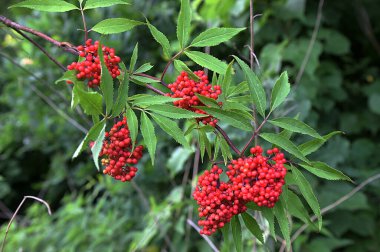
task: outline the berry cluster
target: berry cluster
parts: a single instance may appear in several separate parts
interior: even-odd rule
[[[101,69],[101,65],[100,60],[98,54],[99,41],[95,41],[92,45],[92,40],[88,39],[85,44],[85,46],[80,45],[77,48],[79,52],[79,56],[84,58],[84,60],[80,62],[74,62],[67,66],[68,70],[76,70],[77,74],[76,75],[77,79],[84,80],[88,79],[88,86],[92,88],[100,85]],[[121,61],[120,57],[115,55],[115,50],[106,46],[102,46],[104,61],[112,77],[115,78],[120,75],[120,71],[118,65]]]
[[[171,94],[169,93],[165,95],[175,98],[184,98],[174,102],[174,105],[184,109],[190,110],[202,114],[207,114],[207,113],[199,109],[194,108],[194,106],[203,106],[204,104],[200,101],[196,95],[196,93],[207,97],[212,99],[217,100],[221,92],[220,86],[216,85],[212,86],[209,82],[207,75],[205,75],[204,71],[196,71],[193,73],[200,78],[199,82],[190,79],[187,73],[183,72],[179,75],[174,83],[167,85],[173,93]],[[210,116],[199,119],[202,123],[210,125],[214,127],[218,121],[214,118]]]
[[[122,121],[120,121],[113,125],[110,131],[105,133],[105,138],[102,149],[99,156],[102,157],[101,161],[105,168],[103,171],[104,174],[108,174],[113,177],[117,180],[121,180],[122,182],[129,181],[134,177],[138,169],[132,165],[136,165],[142,156],[143,146],[138,146],[132,151],[132,144],[126,118],[124,117]]]
[[[224,224],[229,222],[233,216],[245,211],[246,207],[236,196],[232,188],[230,183],[221,182],[219,178],[223,170],[216,165],[214,165],[210,171],[205,171],[205,173],[199,177],[197,186],[193,194],[194,199],[197,200],[198,205],[199,217],[204,219],[198,220],[198,225],[204,227],[200,232],[201,234],[210,235],[215,232],[218,228],[222,228]]]
[[[278,200],[285,182],[284,179],[287,171],[284,165],[286,161],[283,154],[276,148],[267,151],[268,157],[262,155],[263,150],[259,145],[250,149],[252,156],[233,160],[227,167],[226,173],[229,179],[227,182],[221,182],[219,178],[223,170],[214,164],[211,171],[207,171],[199,177],[198,183],[193,195],[199,206],[198,210],[200,219],[198,224],[203,227],[201,234],[211,235],[219,228],[223,227],[225,223],[229,222],[233,216],[246,211],[246,203],[253,202],[262,207],[273,207]]]

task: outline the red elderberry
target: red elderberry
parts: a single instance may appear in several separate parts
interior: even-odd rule
[[[194,108],[194,106],[203,106],[204,104],[200,101],[196,95],[197,94],[216,100],[221,93],[220,86],[216,85],[212,86],[209,82],[207,75],[205,75],[204,71],[196,71],[193,73],[201,79],[198,82],[189,78],[188,74],[185,72],[181,72],[174,83],[167,85],[173,93],[169,93],[165,95],[175,98],[184,98],[174,102],[174,105],[178,107],[202,114],[208,114],[201,109]],[[207,124],[215,127],[218,120],[210,116],[202,118],[197,120],[201,122],[206,125]]]
[[[102,149],[99,156],[102,157],[101,161],[105,168],[103,171],[104,174],[107,174],[122,182],[129,181],[136,175],[137,169],[134,165],[136,165],[141,158],[143,154],[143,146],[138,146],[132,151],[132,141],[130,137],[130,134],[127,123],[127,119],[124,117],[122,121],[120,121],[113,125],[110,131],[105,133],[105,138]]]
[[[88,86],[92,88],[100,85],[101,67],[100,60],[98,54],[99,41],[95,41],[92,45],[92,40],[88,39],[85,44],[85,46],[81,45],[77,47],[80,57],[84,58],[84,60],[80,62],[74,62],[67,66],[68,70],[76,70],[77,74],[76,75],[77,79],[82,80],[88,80]],[[118,65],[121,61],[120,57],[115,55],[115,50],[106,46],[102,46],[104,61],[112,77],[115,78],[120,75],[120,71]]]
[[[272,208],[278,200],[280,195],[282,192],[282,187],[285,183],[284,179],[287,169],[283,166],[286,161],[282,152],[281,154],[277,148],[275,148],[266,152],[271,156],[267,157],[262,155],[263,150],[259,145],[250,149],[250,151],[253,155],[252,157],[240,158],[236,160],[232,160],[231,164],[227,166],[228,170],[226,173],[231,181],[233,189],[239,199],[245,202],[255,202],[259,207],[263,206]]]
[[[204,227],[200,232],[201,234],[210,235],[215,232],[218,228],[222,228],[224,224],[229,222],[233,216],[242,212],[246,211],[246,206],[241,203],[234,193],[229,183],[219,181],[220,174],[224,171],[217,166],[215,164],[210,171],[205,171],[204,174],[199,177],[198,184],[193,194],[194,199],[196,200],[199,206],[198,210],[199,212],[199,217],[203,219],[198,221],[199,226]]]
[[[198,224],[203,227],[201,234],[211,235],[219,228],[223,227],[225,223],[229,222],[234,215],[244,212],[247,208],[246,203],[253,202],[262,207],[273,207],[278,200],[282,192],[282,187],[285,183],[284,178],[287,171],[284,165],[286,161],[283,154],[276,147],[267,151],[268,156],[264,156],[262,148],[259,145],[250,149],[252,156],[237,159],[232,161],[227,167],[226,173],[228,177],[228,182],[221,182],[219,178],[223,170],[215,165],[211,169],[200,176],[195,190],[193,196],[199,206],[198,210],[200,219]]]

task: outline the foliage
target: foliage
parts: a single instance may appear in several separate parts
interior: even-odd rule
[[[1,29],[4,39],[1,65],[6,74],[1,76],[1,122],[1,158],[5,160],[0,166],[5,181],[1,185],[2,196],[8,195],[4,203],[14,206],[24,190],[42,191],[55,204],[57,211],[53,219],[41,214],[42,208],[32,207],[27,211],[27,226],[14,226],[8,239],[8,249],[22,247],[34,250],[49,250],[47,243],[70,250],[88,249],[88,245],[113,251],[142,248],[156,250],[162,247],[201,251],[208,246],[195,232],[190,233],[185,220],[187,211],[192,211],[192,202],[189,198],[191,185],[182,183],[196,154],[189,148],[194,132],[198,132],[202,153],[209,153],[209,145],[220,148],[224,161],[231,158],[230,150],[224,138],[183,120],[177,127],[172,119],[193,118],[200,116],[169,105],[171,101],[130,95],[142,92],[143,88],[129,83],[141,84],[147,81],[135,74],[151,71],[150,64],[161,70],[174,52],[180,52],[196,63],[219,74],[219,80],[227,78],[229,65],[217,58],[226,59],[226,55],[239,55],[231,65],[236,72],[230,82],[223,82],[228,91],[224,95],[222,109],[211,105],[203,110],[218,118],[235,144],[242,148],[252,129],[248,103],[252,99],[262,120],[271,114],[271,119],[264,127],[265,132],[284,130],[279,134],[267,133],[259,135],[265,140],[279,146],[303,162],[306,172],[291,166],[292,174],[286,182],[293,186],[282,195],[289,198],[282,201],[272,212],[262,211],[267,221],[257,221],[261,229],[281,231],[287,240],[290,231],[283,208],[303,222],[294,221],[291,229],[297,228],[302,222],[308,223],[308,209],[298,207],[306,203],[319,218],[320,212],[317,198],[323,208],[355,187],[347,183],[333,183],[311,177],[309,171],[319,177],[333,179],[350,179],[330,166],[339,168],[357,182],[373,174],[379,163],[379,157],[375,155],[378,113],[376,106],[379,92],[375,59],[367,40],[350,36],[359,32],[342,29],[345,23],[342,17],[334,17],[335,10],[348,11],[344,4],[336,3],[324,6],[324,19],[303,76],[288,98],[289,83],[293,83],[306,53],[315,17],[316,7],[312,2],[297,1],[258,3],[256,12],[264,14],[256,22],[255,48],[262,68],[254,74],[242,59],[248,54],[248,50],[238,50],[248,43],[247,29],[230,30],[237,38],[231,42],[228,34],[219,41],[212,37],[222,31],[215,28],[204,31],[204,27],[217,26],[238,27],[247,26],[248,5],[243,1],[223,1],[222,5],[213,1],[193,1],[191,6],[182,7],[176,30],[172,20],[165,19],[170,14],[177,13],[180,8],[175,2],[163,1],[149,9],[150,4],[135,3],[124,8],[111,8],[112,14],[103,9],[89,10],[86,16],[94,31],[107,34],[128,31],[128,39],[123,35],[110,35],[103,42],[125,51],[123,56],[131,61],[129,72],[125,71],[118,90],[113,90],[118,105],[128,101],[126,112],[129,118],[135,118],[135,128],[141,123],[141,132],[151,157],[146,156],[135,182],[149,198],[148,202],[132,191],[131,185],[120,185],[107,178],[95,176],[88,153],[80,155],[78,160],[71,161],[72,154],[80,141],[78,130],[64,120],[63,112],[68,114],[89,128],[88,120],[67,109],[70,98],[64,83],[51,88],[60,73],[41,53],[6,29]],[[319,229],[312,225],[293,244],[295,250],[328,251],[343,247],[348,251],[363,250],[374,251],[380,246],[375,238],[375,226],[378,222],[376,186],[352,197],[326,217],[324,229],[316,237],[309,234]],[[57,14],[35,13],[42,18],[38,22],[25,15],[23,19],[37,29],[56,34],[54,27],[63,27],[64,38],[74,38],[73,42],[80,43],[80,37],[72,27],[81,23],[74,8],[65,18],[57,18]],[[103,81],[108,85],[102,89],[106,106],[104,111],[101,104],[82,102],[89,100],[99,101],[99,93],[76,89],[80,105],[88,114],[116,116],[125,108],[113,104],[109,81]],[[242,219],[235,217],[230,231],[234,242],[226,241],[222,247],[229,248],[235,243],[244,248],[252,246],[249,231],[258,236],[257,228],[246,214]],[[95,140],[101,131],[99,122],[87,135],[76,154],[85,149],[89,140]],[[57,105],[56,112],[43,104],[37,91],[42,89],[44,94]],[[132,18],[113,28],[98,21],[103,19],[114,24],[120,21],[116,16]],[[177,61],[177,67],[197,68],[183,56]],[[222,46],[210,48],[212,56],[199,51],[197,46],[211,46],[226,42]],[[138,11],[145,12],[150,23],[144,28],[141,18],[137,15]],[[164,79],[169,83],[177,73],[170,67]],[[23,60],[20,69],[4,57],[17,61],[30,58],[32,65]],[[327,144],[335,129],[345,131],[345,135],[334,136]],[[188,12],[191,8],[196,21],[190,24]],[[70,191],[62,201],[56,195],[63,195],[69,187]],[[162,46],[163,56],[157,48],[153,38]],[[171,136],[184,147],[174,147]],[[88,236],[82,232],[84,226],[91,230]],[[190,129],[184,134],[178,134],[178,129]],[[62,55],[59,60],[67,62],[67,55]],[[220,240],[218,234],[213,240],[218,244]],[[181,246],[183,237],[187,237],[185,245]],[[293,192],[301,192],[305,200]],[[359,45],[368,45],[358,52]],[[309,126],[319,129],[320,135]],[[137,54],[136,40],[140,49]],[[16,13],[23,11],[11,8]],[[367,55],[362,60],[358,55]],[[368,6],[372,3],[358,3]],[[51,48],[57,54],[59,49]],[[359,222],[363,229],[357,229]],[[364,108],[357,104],[367,104]],[[322,160],[316,163],[309,160]],[[312,153],[320,147],[321,151]],[[206,159],[202,168],[206,168]]]

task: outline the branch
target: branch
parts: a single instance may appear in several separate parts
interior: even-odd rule
[[[215,252],[219,252],[218,248],[214,245],[212,241],[205,235],[201,235],[203,239],[207,242],[211,249]],[[200,228],[190,219],[187,219],[187,223],[195,229],[198,233],[200,232]]]
[[[85,18],[84,11],[82,5],[82,1],[79,1],[80,5],[80,10],[83,24],[85,35],[84,34],[84,39],[85,41],[83,42],[86,42],[88,38],[88,32]]]
[[[234,152],[240,156],[241,154],[241,153],[237,148],[232,142],[231,140],[226,133],[219,125],[215,125],[215,129],[220,133],[227,142],[230,147],[234,150]]]
[[[158,94],[165,96],[165,93],[160,90],[159,90],[148,84],[145,85],[146,87],[147,88]]]
[[[173,56],[166,65],[163,72],[162,73],[160,80],[161,81],[163,81],[163,79],[169,67],[177,57],[178,57],[184,52],[183,49],[182,50]]]
[[[24,196],[22,201],[20,203],[13,215],[8,224],[2,244],[1,249],[0,251],[3,252],[4,250],[6,239],[11,225],[17,214],[22,206],[26,200],[27,199],[32,199],[37,201],[45,205],[47,209],[49,215],[53,214],[51,212],[51,210],[49,204],[45,201],[37,197],[31,196]]]
[[[59,67],[65,72],[67,70],[66,67],[65,67],[52,56],[39,44],[31,38],[22,32],[22,31],[15,29],[15,31],[30,42],[46,55],[49,59]]]
[[[318,32],[319,30],[322,17],[322,12],[324,1],[325,0],[320,0],[319,2],[317,15],[316,22],[314,28],[313,33],[308,46],[306,54],[304,58],[300,69],[296,77],[295,83],[294,85],[296,86],[298,84],[302,77],[305,70],[307,64],[311,55],[312,50],[317,37]]]
[[[37,31],[33,29],[19,24],[9,19],[4,16],[0,15],[0,22],[1,22],[7,26],[15,30],[24,31],[39,37],[68,52],[75,55],[79,55],[79,53],[75,46],[67,42],[61,42],[54,39],[41,32]]]
[[[259,134],[261,129],[267,121],[270,115],[270,112],[264,119],[262,123],[259,126],[254,132],[253,134],[246,144],[243,148],[241,152],[240,156],[244,155],[244,153],[251,143]]]

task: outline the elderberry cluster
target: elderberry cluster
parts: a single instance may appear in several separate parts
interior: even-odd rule
[[[204,71],[195,71],[194,74],[198,76],[200,80],[197,82],[191,79],[186,72],[181,72],[174,83],[167,85],[173,93],[171,94],[169,93],[165,95],[175,98],[184,98],[174,102],[174,105],[184,109],[190,110],[202,114],[208,114],[201,109],[194,108],[194,106],[203,106],[204,104],[200,101],[196,95],[197,94],[216,100],[221,93],[220,86],[216,85],[212,86],[209,82],[207,75],[205,75]],[[199,119],[203,124],[207,124],[215,127],[218,120],[212,117],[213,116],[210,116]]]
[[[268,156],[264,156],[262,148],[259,145],[250,149],[252,156],[237,159],[232,161],[227,167],[226,173],[229,179],[227,182],[221,182],[219,178],[223,170],[216,165],[199,177],[198,183],[193,195],[199,206],[198,210],[200,219],[198,224],[203,227],[200,234],[210,235],[230,221],[233,216],[247,210],[246,203],[253,202],[259,206],[272,208],[278,200],[282,192],[282,187],[285,183],[284,178],[287,171],[284,165],[286,161],[283,154],[276,147],[267,151]]]
[[[143,146],[138,146],[132,151],[132,140],[131,140],[126,118],[124,117],[122,121],[120,121],[113,125],[110,131],[105,133],[105,138],[102,149],[99,156],[102,157],[101,161],[103,166],[105,166],[103,173],[109,175],[122,182],[129,181],[136,175],[137,169],[134,165],[136,165],[141,158],[143,154]]]
[[[77,48],[79,52],[79,56],[84,58],[84,60],[80,62],[74,62],[67,66],[68,70],[76,70],[77,74],[76,75],[77,79],[82,80],[88,80],[88,87],[92,88],[100,85],[101,69],[101,63],[98,54],[99,41],[95,41],[92,45],[92,40],[88,39],[85,44],[85,46],[80,45]],[[120,75],[120,71],[118,65],[121,61],[120,57],[116,56],[114,48],[110,48],[105,46],[102,46],[104,61],[112,77],[115,78]]]

